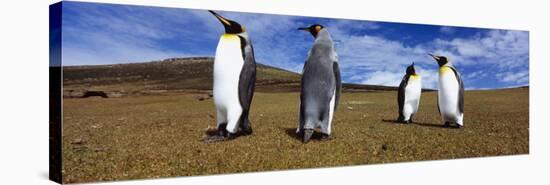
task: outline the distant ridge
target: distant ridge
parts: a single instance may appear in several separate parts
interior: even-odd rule
[[[63,82],[65,90],[75,91],[94,90],[112,91],[132,93],[155,91],[189,90],[204,91],[212,90],[212,77],[213,57],[189,57],[187,58],[171,58],[163,60],[140,63],[100,65],[63,66]],[[256,89],[260,92],[299,92],[301,75],[291,71],[257,63],[257,76]],[[375,85],[343,84],[345,91],[352,92],[390,90],[397,90],[396,87],[381,86]]]

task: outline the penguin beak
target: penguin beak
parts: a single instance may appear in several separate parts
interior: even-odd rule
[[[429,55],[437,61],[439,60],[439,57],[436,56],[430,53],[427,54]]]
[[[228,27],[231,26],[231,23],[225,18],[215,12],[211,10],[207,10],[211,13],[220,21],[223,25]]]
[[[303,28],[298,28],[298,30],[309,31],[310,31],[310,28],[308,27],[301,27]]]

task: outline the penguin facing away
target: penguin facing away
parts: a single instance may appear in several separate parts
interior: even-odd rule
[[[320,128],[322,135],[321,140],[329,140],[331,135],[332,119],[337,108],[341,91],[341,82],[340,71],[337,57],[330,34],[322,25],[316,24],[298,30],[308,31],[315,39],[314,43],[309,52],[303,68],[301,83],[300,106],[300,121],[296,133],[302,137],[304,144],[310,140],[315,128]]]
[[[414,63],[407,67],[406,72],[399,86],[398,93],[398,98],[399,116],[397,121],[403,123],[413,123],[413,116],[417,113],[419,106],[422,86],[421,81],[421,77],[415,72]]]
[[[222,23],[225,29],[225,33],[220,37],[216,51],[213,70],[213,98],[217,113],[217,135],[210,139],[216,140],[221,140],[234,139],[239,128],[246,136],[252,133],[251,123],[248,117],[251,103],[254,93],[256,77],[256,65],[253,48],[252,44],[244,27],[234,21],[225,18],[213,11],[209,11]]]
[[[445,126],[459,128],[463,127],[464,103],[464,85],[459,72],[452,64],[448,58],[444,56],[437,56],[432,54],[428,54],[438,62],[439,68],[439,78],[438,101],[438,108]]]

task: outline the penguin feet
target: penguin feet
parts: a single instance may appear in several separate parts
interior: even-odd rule
[[[457,123],[447,122],[445,122],[444,127],[451,128],[459,129],[463,127],[463,126]]]
[[[241,130],[243,133],[243,135],[251,135],[253,132],[252,128],[249,123],[247,124],[245,124],[241,125]]]
[[[223,141],[230,140],[236,138],[236,134],[231,133],[226,130],[226,128],[227,124],[220,124],[218,127],[216,135],[212,135],[205,138],[203,141],[206,143],[218,142]]]
[[[252,128],[250,127],[246,128],[244,128],[242,129],[243,133],[243,135],[251,135],[253,132]]]
[[[456,123],[450,127],[453,128],[458,129],[463,128],[463,126],[459,124]]]
[[[223,136],[221,135],[217,135],[209,136],[203,139],[204,144],[205,143],[209,143],[225,141],[231,140],[236,138],[238,136],[235,134],[227,132],[227,134]]]
[[[403,115],[402,117],[401,115],[397,118],[396,123],[406,123],[406,120],[405,122]]]
[[[308,143],[310,140],[314,132],[314,130],[312,129],[304,129],[303,132],[303,138],[302,142],[304,143]]]
[[[408,119],[410,120],[405,120],[405,118],[401,116],[400,117],[399,116],[396,122],[396,123],[409,124],[413,123],[412,118]]]
[[[226,139],[224,140],[231,140],[236,138],[237,136],[237,134],[232,133],[228,132],[227,136],[225,137]]]
[[[331,135],[323,133],[322,134],[320,141],[328,141],[333,139],[331,136]]]

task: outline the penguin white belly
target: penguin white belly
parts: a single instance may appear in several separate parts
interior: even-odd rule
[[[420,100],[421,92],[421,78],[418,76],[410,76],[409,80],[405,89],[405,100],[403,110],[405,120],[409,120],[411,116],[411,115],[415,114],[418,110]]]
[[[217,47],[214,64],[213,75],[214,79],[213,86],[213,97],[216,108],[218,112],[217,123],[228,123],[226,128],[230,133],[235,133],[238,127],[237,123],[242,113],[242,109],[239,98],[239,85],[240,75],[244,62],[242,55],[240,43],[240,39],[237,35],[225,34],[221,36],[221,37]]]
[[[330,135],[331,133],[331,126],[334,114],[335,99],[336,94],[336,90],[335,90],[332,97],[331,98],[329,105],[329,118],[327,128],[322,130],[322,132],[327,134]]]
[[[454,73],[451,68],[445,67],[441,67],[439,74],[439,86],[438,97],[439,109],[442,117],[444,121],[457,122],[459,118],[458,102],[459,88],[459,84]]]

